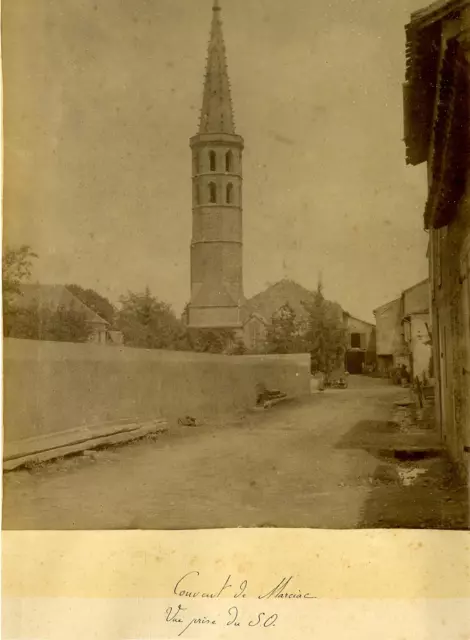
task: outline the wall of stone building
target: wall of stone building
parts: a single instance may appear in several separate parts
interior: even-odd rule
[[[410,348],[412,361],[413,376],[417,376],[422,380],[430,377],[429,367],[431,354],[431,346],[429,343],[429,336],[427,328],[429,324],[429,314],[416,314],[411,317],[410,326]]]
[[[394,360],[392,355],[377,355],[377,371],[385,376],[388,375],[394,366]]]
[[[256,398],[256,384],[263,383],[269,388],[277,388],[292,396],[299,396],[310,391],[310,364],[308,355],[266,356],[228,356],[125,348],[119,347],[106,349],[97,345],[6,339],[4,343],[4,436],[6,445],[29,438],[35,438],[80,429],[92,430],[104,425],[164,418],[171,419],[187,415],[200,418],[243,411],[254,406]]]
[[[361,337],[361,349],[375,352],[376,346],[376,330],[374,326],[357,318],[349,316],[347,319],[347,325],[348,343],[350,346],[350,337],[352,333],[359,333]]]
[[[192,241],[193,243],[209,241],[242,242],[242,215],[241,210],[235,207],[212,205],[198,207],[193,214],[193,226]]]
[[[397,299],[375,311],[376,321],[376,349],[377,355],[386,356],[394,355],[399,352],[402,346],[401,303],[400,299]]]
[[[258,317],[251,317],[245,324],[243,328],[243,341],[248,350],[258,349],[262,349],[265,343],[267,334],[267,326]]]
[[[427,280],[403,292],[403,316],[406,316],[410,314],[422,312],[428,310],[430,307],[430,294],[429,281]]]
[[[220,278],[235,302],[243,297],[243,265],[242,244],[233,242],[200,242],[192,245],[191,250],[191,296],[193,301],[203,283],[212,282],[215,289]]]
[[[234,144],[228,141],[225,144],[218,139],[214,142],[200,143],[194,147],[192,152],[193,168],[193,175],[206,174],[214,173],[211,168],[210,163],[210,152],[213,151],[216,157],[216,169],[215,173],[227,173],[227,175],[233,175],[238,176],[242,174],[242,150],[238,142]],[[232,164],[230,171],[226,171],[226,153],[231,153],[231,160]]]
[[[460,205],[457,218],[446,228],[433,231],[433,249],[431,253],[434,288],[433,330],[434,336],[434,358],[440,363],[436,381],[437,411],[445,441],[451,455],[464,473],[468,475],[469,463],[469,454],[466,450],[470,444],[470,374],[466,373],[470,370],[470,287],[469,280],[470,258],[470,190],[467,185],[467,192]]]
[[[231,307],[197,307],[189,306],[189,325],[193,328],[224,328],[237,327],[241,326],[240,312],[240,308],[235,306]]]
[[[101,325],[95,324],[92,329],[92,332],[89,338],[89,341],[98,344],[106,344],[107,340],[107,329],[106,325]]]

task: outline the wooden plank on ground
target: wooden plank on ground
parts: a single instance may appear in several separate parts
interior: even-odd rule
[[[23,456],[4,460],[3,465],[3,471],[10,471],[26,465],[37,464],[43,463],[58,458],[103,446],[111,446],[121,444],[142,438],[148,435],[162,433],[168,430],[167,426],[158,421],[141,425],[133,430],[119,431],[116,433],[92,438],[85,441],[76,442],[63,446],[61,446],[38,452],[27,454]]]

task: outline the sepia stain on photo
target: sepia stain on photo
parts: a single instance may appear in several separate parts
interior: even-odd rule
[[[3,289],[4,395],[3,523],[4,529],[190,529],[256,527],[468,529],[468,480],[470,453],[470,0],[450,0],[426,6],[423,0],[332,2],[220,0],[44,1],[3,2],[4,111],[5,117]]]

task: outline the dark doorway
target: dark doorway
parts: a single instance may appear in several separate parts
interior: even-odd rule
[[[363,370],[363,365],[365,361],[365,351],[348,351],[346,354],[346,367],[347,371],[351,374],[361,374]]]

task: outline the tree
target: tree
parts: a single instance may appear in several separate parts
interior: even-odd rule
[[[296,353],[302,350],[302,337],[301,339],[299,324],[297,320],[295,312],[287,301],[280,309],[273,314],[270,325],[267,330],[266,343],[269,352],[283,354],[292,353]]]
[[[234,331],[227,329],[199,329],[195,330],[191,330],[189,334],[190,343],[191,347],[194,351],[212,353],[227,353],[234,348],[237,343]]]
[[[21,293],[20,287],[22,283],[30,279],[32,270],[33,260],[38,257],[32,250],[29,245],[21,245],[19,248],[5,247],[2,257],[2,276],[3,298],[3,305],[4,315],[10,312],[13,297]]]
[[[170,306],[151,295],[148,286],[143,293],[136,293],[130,292],[120,299],[121,308],[118,314],[117,325],[123,334],[125,344],[135,347],[142,347],[150,349],[183,349],[188,347],[185,329],[177,318]]]
[[[189,320],[189,308],[190,304],[188,301],[184,306],[181,316],[181,323],[186,327],[188,326]]]
[[[306,346],[311,355],[311,364],[312,372],[321,371],[327,375],[343,363],[346,347],[346,333],[345,329],[330,303],[323,297],[323,287],[320,279],[312,301],[303,303],[308,315],[307,328],[305,335]]]
[[[36,304],[32,304],[28,307],[12,307],[4,323],[4,332],[7,337],[38,340],[43,340],[67,342],[87,342],[93,330],[84,313],[68,307],[60,306],[55,309],[43,306],[41,307]]]
[[[242,338],[238,337],[234,341],[230,347],[229,345],[228,354],[231,355],[244,355],[247,353],[247,349],[244,342]]]
[[[41,339],[69,342],[87,342],[91,336],[93,329],[92,325],[88,321],[85,313],[69,307],[64,306],[60,306],[49,315],[45,317],[45,336]]]
[[[84,304],[91,309],[112,326],[115,322],[116,310],[109,300],[92,289],[86,289],[76,284],[69,285],[65,287]]]

